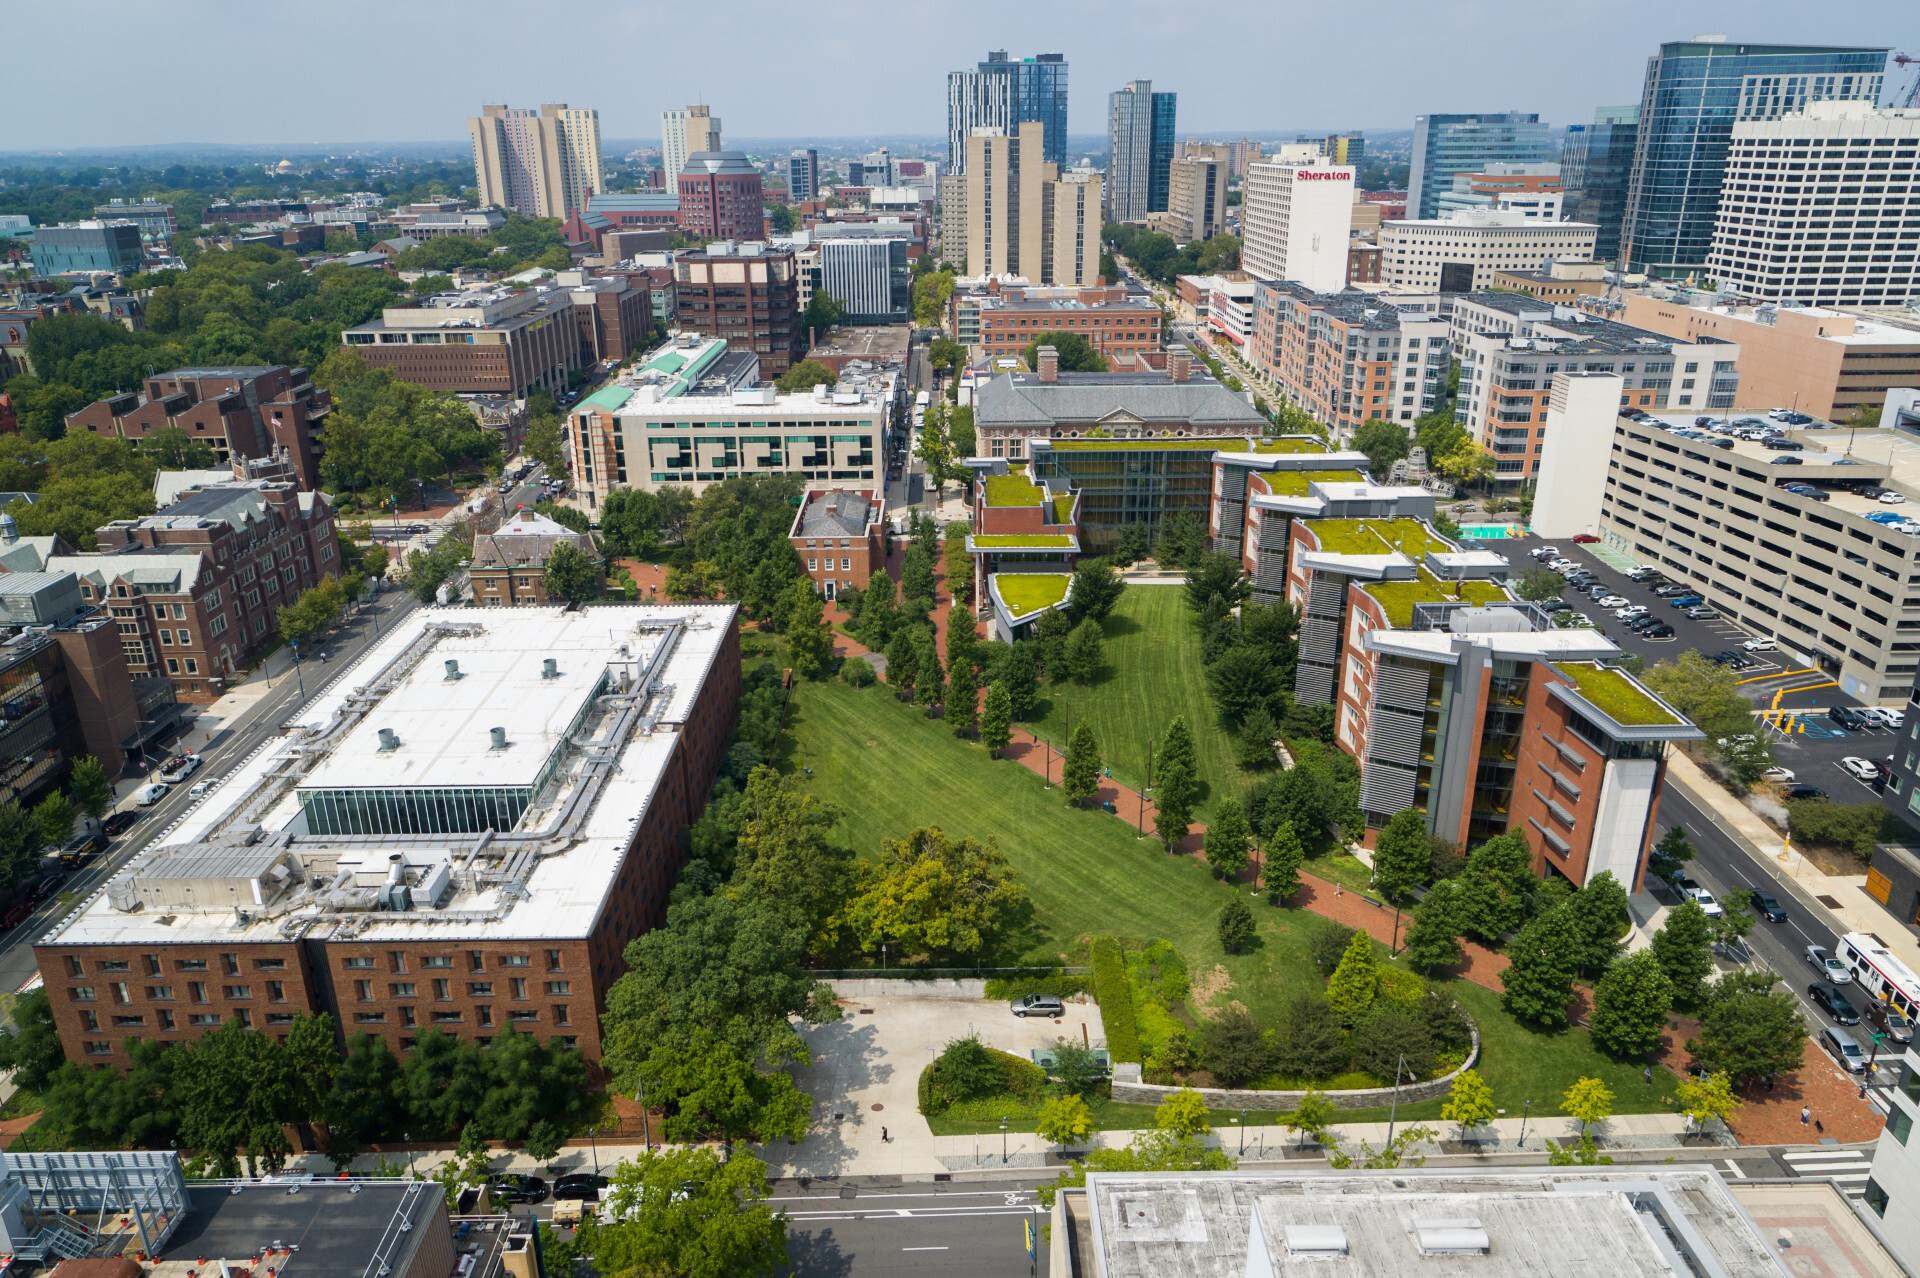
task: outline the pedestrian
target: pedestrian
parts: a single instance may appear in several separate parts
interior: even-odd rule
[[[1649,1086],[1652,1082],[1652,1073],[1650,1065],[1643,1069],[1643,1082]]]
[[[1807,1125],[1811,1120],[1812,1115],[1810,1107],[1804,1105],[1801,1111],[1800,1118],[1802,1125]]]
[[[890,1139],[887,1128],[883,1125],[882,1130],[882,1137],[883,1143],[890,1143]]]

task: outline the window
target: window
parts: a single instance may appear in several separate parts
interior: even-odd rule
[[[205,959],[181,959],[174,962],[175,970],[182,972],[203,972],[207,970],[207,965]]]
[[[546,970],[550,972],[561,970],[562,966],[562,951],[555,949],[548,949],[546,953]]]
[[[269,1026],[282,1026],[291,1025],[295,1019],[295,1015],[290,1012],[282,1012],[278,1013],[267,1013],[266,1022]]]
[[[436,979],[432,982],[433,990],[433,998],[444,1001],[450,999],[449,981],[445,979]]]
[[[488,1005],[479,1005],[476,1010],[478,1017],[478,1024],[484,1027],[493,1025],[492,1008]]]
[[[202,1005],[208,1001],[206,984],[202,982],[189,982],[189,995],[192,1002]]]
[[[1889,1197],[1885,1190],[1874,1180],[1870,1177],[1865,1188],[1864,1199],[1866,1203],[1874,1212],[1878,1216],[1884,1217],[1889,1201]]]
[[[490,997],[493,992],[492,982],[469,982],[467,986],[468,995],[472,997]]]
[[[224,975],[238,975],[241,971],[237,954],[223,953],[221,958]]]
[[[69,995],[70,1001],[79,1002],[91,1002],[97,999],[93,987],[77,986],[69,988]]]
[[[506,955],[501,958],[501,966],[511,968],[518,967],[522,968],[530,966],[530,955]]]
[[[144,956],[145,973],[150,976],[156,976],[161,973],[162,967],[159,957],[151,954]]]
[[[136,1014],[130,1015],[117,1015],[112,1018],[112,1023],[115,1028],[123,1029],[143,1027],[145,1023],[145,1016]]]
[[[458,1011],[434,1011],[431,1018],[434,1024],[456,1024],[462,1021],[462,1013]]]
[[[209,1013],[191,1014],[189,1021],[190,1025],[201,1027],[217,1027],[222,1023],[219,1014]]]
[[[343,964],[347,969],[371,969],[374,965],[374,960],[369,956],[346,957]]]
[[[87,1041],[84,1045],[85,1054],[92,1056],[106,1056],[112,1054],[113,1050],[111,1043],[97,1041]]]
[[[369,1012],[356,1012],[354,1018],[356,1024],[380,1024],[386,1022],[386,1013],[382,1011],[373,1011]]]
[[[373,1002],[373,983],[369,980],[356,980],[354,984],[358,1001],[363,1002]]]
[[[483,951],[475,950],[468,950],[469,970],[475,972],[483,971],[485,967]]]
[[[256,971],[286,971],[286,961],[282,959],[257,959],[253,961],[253,966]]]
[[[426,968],[451,968],[453,960],[451,956],[427,956],[420,958],[421,965]]]
[[[570,1025],[568,1005],[553,1005],[554,1024],[561,1026]]]
[[[406,971],[406,961],[404,952],[398,951],[388,951],[389,972],[403,975]]]
[[[269,1002],[282,1003],[286,1001],[284,986],[284,982],[277,980],[269,980],[267,983]]]
[[[1885,1126],[1888,1132],[1903,1145],[1907,1144],[1914,1122],[1913,1117],[1899,1102],[1894,1102],[1890,1106]],[[122,1018],[115,1017],[116,1023]]]
[[[149,1001],[172,1001],[175,997],[173,987],[168,985],[146,986],[146,995]]]
[[[74,977],[84,976],[84,967],[81,960],[77,956],[69,955],[66,960],[68,975]],[[1920,719],[1916,719],[1916,724],[1920,724]]]
[[[528,997],[527,990],[527,981],[523,978],[515,978],[510,981],[511,995],[515,1000],[524,1001]]]
[[[124,1005],[130,1002],[129,988],[126,983],[114,982],[109,987],[113,1003],[120,1005]]]
[[[97,964],[98,968],[101,972],[126,972],[130,970],[130,964],[126,961],[102,961]]]
[[[243,1000],[252,998],[251,987],[246,985],[224,985],[223,990],[223,996],[230,1000]]]
[[[164,1031],[171,1032],[177,1029],[174,1014],[170,1009],[158,1009],[157,1016],[159,1028]]]

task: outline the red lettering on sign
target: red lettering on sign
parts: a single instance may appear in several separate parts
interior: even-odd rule
[[[1296,177],[1301,180],[1316,181],[1353,181],[1353,174],[1346,172],[1327,170],[1308,170],[1296,170]]]

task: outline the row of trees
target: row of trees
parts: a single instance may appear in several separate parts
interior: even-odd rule
[[[40,853],[47,848],[61,848],[72,835],[76,809],[95,821],[104,815],[114,802],[111,786],[99,761],[93,755],[77,758],[70,767],[65,795],[55,790],[30,809],[16,801],[0,805],[0,886],[10,885],[32,875],[40,866]]]
[[[139,446],[121,439],[85,434],[48,440],[35,435],[0,435],[0,491],[38,493],[37,501],[16,500],[5,507],[24,536],[57,535],[79,551],[97,548],[96,529],[110,522],[154,513],[152,482],[157,469],[178,465],[211,464],[214,456],[204,443],[189,440],[177,427],[154,432]]]
[[[1131,224],[1107,223],[1102,228],[1102,240],[1113,253],[1130,260],[1143,276],[1164,285],[1171,285],[1177,276],[1187,274],[1210,274],[1238,268],[1241,242],[1229,232],[1220,232],[1207,239],[1180,246],[1172,237]],[[1118,263],[1103,261],[1102,274],[1111,281],[1119,278],[1117,269],[1109,272],[1107,267]]]
[[[459,469],[496,469],[500,459],[499,436],[481,427],[470,409],[459,400],[396,378],[390,370],[372,368],[352,348],[336,347],[319,366],[314,380],[332,393],[335,405],[322,431],[322,475],[330,490],[376,508],[396,508],[419,501],[421,477],[439,475],[450,485]]]

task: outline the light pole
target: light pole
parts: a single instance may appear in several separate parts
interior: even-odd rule
[[[589,1128],[590,1141],[592,1145],[594,1164],[594,1170],[596,1177],[600,1171],[597,1153],[597,1126]]]
[[[373,604],[376,588],[376,584],[374,578],[369,578],[363,598],[372,621],[376,639],[379,634],[379,627],[377,609]]]
[[[1247,1110],[1243,1108],[1240,1112],[1239,1120],[1239,1155],[1244,1158],[1245,1146],[1245,1137]]]
[[[647,1148],[651,1150],[650,1122],[648,1112],[644,1100],[644,1080],[637,1085],[636,1102],[640,1105],[643,1124],[643,1140]]]
[[[1523,1123],[1518,1142],[1523,1149],[1526,1132],[1528,1118],[1530,1114],[1531,1099],[1529,1098],[1524,1102],[1523,1109]]]
[[[1387,1146],[1391,1146],[1395,1121],[1397,1117],[1397,1105],[1399,1094],[1401,1077],[1404,1067],[1404,1053],[1400,1053],[1397,1060],[1394,1082],[1394,1094],[1390,1110],[1390,1117],[1386,1140]]]
[[[413,1154],[411,1143],[410,1133],[403,1132],[403,1142],[407,1145],[408,1165],[408,1176],[409,1180],[414,1179]]]
[[[1008,1125],[1008,1118],[1003,1116],[1000,1126],[1003,1139],[1003,1164],[1008,1163],[1007,1137]]]

